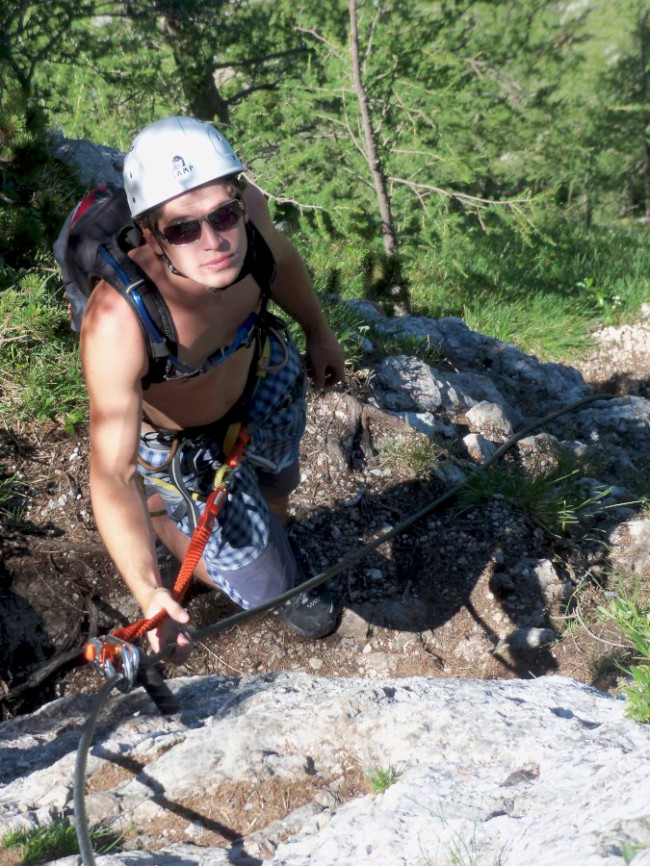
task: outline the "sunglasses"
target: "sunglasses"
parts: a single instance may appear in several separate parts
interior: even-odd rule
[[[195,243],[200,239],[202,231],[202,223],[206,221],[215,232],[222,232],[233,228],[238,224],[244,213],[244,206],[242,201],[238,199],[232,199],[201,218],[188,220],[172,224],[163,229],[158,233],[169,243],[176,246],[188,245]]]

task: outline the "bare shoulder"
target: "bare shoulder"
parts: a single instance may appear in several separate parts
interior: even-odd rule
[[[103,379],[108,375],[131,382],[145,374],[148,366],[147,349],[140,325],[133,311],[126,300],[111,286],[102,280],[92,291],[83,319],[81,333],[81,357],[87,384],[91,385],[90,379]]]

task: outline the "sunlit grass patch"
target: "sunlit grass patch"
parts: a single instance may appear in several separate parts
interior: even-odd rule
[[[17,852],[21,859],[17,862],[17,866],[37,866],[62,857],[80,853],[75,828],[68,818],[62,818],[54,821],[49,825],[29,830],[25,829],[17,829],[7,832],[2,839],[2,847],[7,850]],[[117,850],[121,842],[121,836],[105,826],[91,829],[91,838],[95,851],[100,854]]]
[[[619,577],[614,589],[608,593],[607,601],[599,607],[599,613],[605,619],[611,621],[617,625],[630,649],[632,660],[629,664],[619,666],[626,675],[627,681],[621,688],[628,702],[628,715],[633,719],[640,722],[650,722],[650,594],[637,582]]]

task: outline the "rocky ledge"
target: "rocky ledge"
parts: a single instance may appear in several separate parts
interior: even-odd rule
[[[168,682],[182,706],[179,715],[163,718],[140,690],[112,697],[98,726],[88,766],[86,806],[90,824],[104,823],[124,834],[129,851],[97,856],[98,866],[225,866],[270,863],[280,866],[394,866],[470,864],[477,866],[619,866],[625,862],[648,866],[650,850],[639,850],[631,861],[628,853],[650,842],[650,728],[625,719],[625,703],[564,677],[504,681],[407,679],[322,679],[303,674],[279,674],[230,679],[215,677],[182,678]],[[95,699],[79,696],[57,700],[33,714],[0,725],[2,748],[0,809],[1,827],[32,826],[71,812],[73,776],[80,731]],[[78,857],[67,857],[57,866],[79,864]]]

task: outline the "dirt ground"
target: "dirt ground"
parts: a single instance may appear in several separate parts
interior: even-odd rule
[[[322,574],[346,559],[346,567],[329,581],[342,605],[342,624],[335,634],[321,641],[303,640],[287,630],[274,612],[259,615],[197,642],[187,665],[169,668],[169,675],[217,674],[234,676],[281,670],[305,671],[324,676],[411,676],[505,678],[560,674],[610,690],[618,683],[616,660],[625,656],[620,637],[593,615],[603,596],[597,582],[604,574],[602,547],[554,542],[502,499],[463,510],[447,502],[362,555],[362,546],[395,528],[443,494],[446,487],[431,474],[388,459],[376,447],[378,419],[365,415],[350,393],[363,389],[362,378],[353,377],[347,389],[310,397],[309,424],[302,446],[303,482],[293,498],[290,534],[306,577]],[[0,701],[3,717],[26,713],[59,695],[98,691],[104,680],[80,655],[85,639],[137,619],[138,611],[100,544],[88,497],[86,435],[68,438],[55,424],[1,432],[2,476],[20,475],[15,497],[0,514],[2,566],[0,585]],[[589,381],[648,397],[648,366],[632,330],[624,339],[605,339],[581,368]],[[192,627],[202,629],[237,611],[220,593],[195,588],[188,599]],[[546,587],[524,567],[542,559],[553,564],[553,579]],[[507,576],[518,570],[524,577],[515,583]],[[167,571],[173,579],[175,566],[167,560]],[[395,435],[409,438],[397,424]]]

